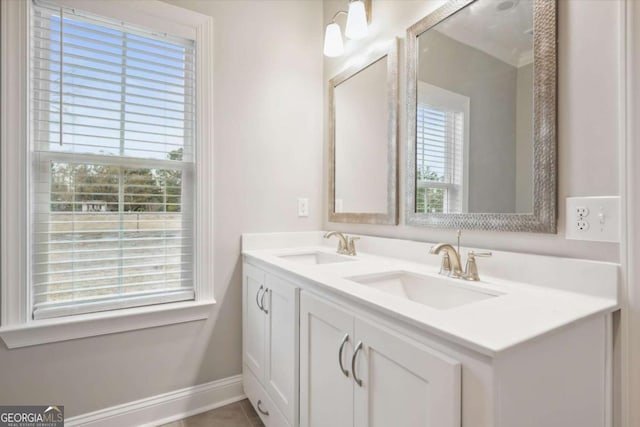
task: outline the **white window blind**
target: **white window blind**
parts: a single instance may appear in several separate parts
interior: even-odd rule
[[[464,113],[435,107],[419,103],[417,110],[416,173],[417,187],[416,212],[423,213],[453,213],[462,211],[463,148],[464,134]]]
[[[195,76],[194,41],[167,36],[77,11],[36,2],[33,8],[31,35],[32,149],[33,156],[32,193],[32,284],[33,318],[43,318],[194,299],[194,234]]]

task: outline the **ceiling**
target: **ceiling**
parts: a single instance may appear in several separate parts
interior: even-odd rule
[[[520,67],[533,62],[533,0],[479,0],[437,25],[436,29],[442,33],[455,40],[475,48],[515,67]]]

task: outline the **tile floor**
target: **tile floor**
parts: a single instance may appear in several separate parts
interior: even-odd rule
[[[206,412],[162,426],[163,427],[264,427],[259,417],[248,400],[247,399],[228,405]]]

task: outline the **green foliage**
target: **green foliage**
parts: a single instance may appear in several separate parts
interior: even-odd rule
[[[444,213],[444,197],[445,189],[441,188],[418,187],[416,191],[416,212],[421,213]],[[427,166],[427,169],[417,170],[417,182],[444,182],[444,176],[440,176],[434,171]]]
[[[55,212],[82,212],[84,203],[91,202],[97,205],[104,206],[107,212],[119,212],[119,190],[121,182],[123,190],[123,206],[125,212],[180,212],[182,185],[182,175],[180,170],[172,169],[131,168],[92,164],[76,164],[51,162],[51,210]],[[169,160],[182,160],[182,149],[168,153]]]

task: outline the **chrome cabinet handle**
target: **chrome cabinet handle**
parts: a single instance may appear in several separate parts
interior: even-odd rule
[[[338,357],[339,361],[339,366],[342,373],[347,377],[349,377],[349,371],[347,370],[343,367],[342,358],[343,351],[344,347],[349,340],[349,334],[345,334],[341,342],[339,349]]]
[[[256,294],[256,303],[260,310],[264,310],[263,306],[260,303],[259,299],[260,291],[262,291],[264,287],[261,285]]]
[[[265,314],[268,314],[268,310],[264,307],[264,301],[265,295],[270,291],[267,287],[262,295],[260,302],[261,302],[261,306],[262,312],[263,310]]]
[[[261,405],[262,401],[260,400],[258,400],[257,405],[256,405],[259,412],[263,414],[263,415],[270,416],[269,411],[266,411],[262,409],[260,405]]]
[[[355,381],[358,386],[362,387],[362,380],[357,378],[356,373],[356,368],[355,366],[358,353],[363,347],[363,344],[361,340],[357,345],[353,353],[351,367],[354,381]]]

